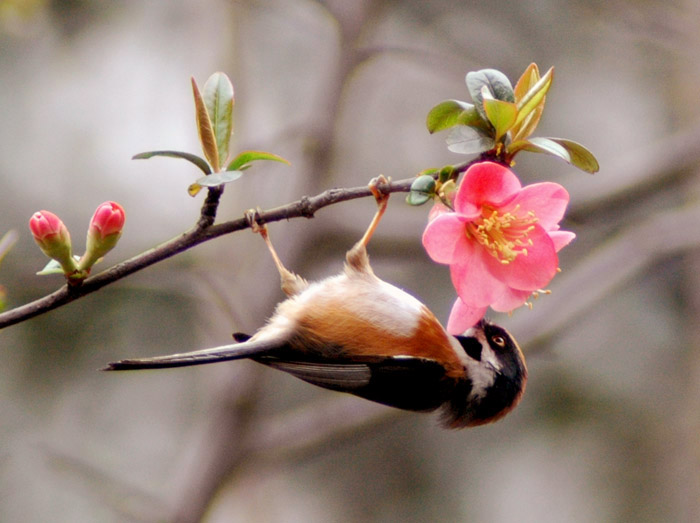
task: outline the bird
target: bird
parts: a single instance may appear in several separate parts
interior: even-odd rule
[[[259,223],[259,213],[251,210],[246,215],[253,231],[262,236],[280,275],[281,287],[288,298],[279,303],[270,319],[252,336],[240,332],[233,335],[236,343],[197,351],[146,358],[126,359],[110,363],[102,370],[113,371],[178,367],[242,359],[249,359],[323,388],[348,393],[388,406],[415,412],[440,412],[440,424],[447,428],[463,428],[486,424],[500,419],[517,406],[525,390],[528,374],[525,359],[516,339],[505,329],[483,318],[461,335],[450,335],[429,308],[413,296],[376,276],[369,262],[367,246],[387,207],[389,193],[379,190],[388,181],[382,175],[370,181],[369,188],[377,203],[377,210],[362,238],[346,253],[344,269],[340,274],[310,283],[284,266],[270,241],[267,226]]]

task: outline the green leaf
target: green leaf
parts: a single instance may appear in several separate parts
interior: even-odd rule
[[[143,152],[133,156],[132,159],[147,159],[158,156],[165,157],[181,158],[191,162],[199,168],[206,174],[210,174],[212,171],[210,165],[202,158],[193,154],[185,152],[168,150],[160,150],[156,151]]]
[[[424,204],[432,199],[430,196],[424,193],[414,191],[410,191],[406,197],[406,203],[413,206],[419,206]]]
[[[518,115],[518,110],[515,104],[496,99],[492,97],[486,86],[482,88],[482,96],[485,111],[489,121],[493,126],[495,130],[495,134],[494,138],[495,142],[499,141],[501,137],[505,135],[515,122]]]
[[[512,158],[518,152],[522,150],[539,153],[545,153],[562,159],[568,163],[586,172],[593,174],[599,170],[599,165],[595,157],[589,150],[579,143],[569,140],[558,138],[552,138],[534,137],[527,140],[523,140],[510,144],[507,149],[508,155]]]
[[[229,148],[230,140],[233,128],[233,117],[234,91],[233,86],[228,77],[224,73],[218,72],[210,76],[206,82],[202,90],[202,96],[213,130],[217,146],[218,156],[218,163],[220,166],[225,164],[229,155]]]
[[[536,83],[540,78],[539,70],[536,63],[531,63],[526,69],[517,82],[514,90],[514,94],[516,103],[523,98],[526,94]]]
[[[429,175],[431,176],[440,172],[439,168],[430,167],[432,168],[428,168],[424,169],[417,174],[416,177],[424,176],[425,175]]]
[[[472,154],[486,151],[494,147],[495,143],[493,137],[490,133],[474,127],[462,126],[457,126],[452,129],[446,140],[449,150],[456,153],[465,154]]]
[[[425,174],[423,175],[419,175],[413,182],[409,193],[406,198],[406,202],[410,205],[418,206],[423,204],[432,199],[435,195],[436,182],[432,175]]]
[[[544,153],[559,157],[564,160],[570,163],[571,158],[566,149],[557,143],[547,138],[542,138],[534,137],[527,140],[521,140],[516,142],[512,142],[506,149],[507,153],[512,157],[518,152],[523,150],[531,152]]]
[[[226,169],[228,171],[242,170],[250,167],[250,163],[254,161],[263,160],[275,161],[291,165],[289,161],[275,154],[261,151],[243,151],[236,156],[229,164]]]
[[[41,276],[55,274],[64,274],[64,270],[59,262],[53,259],[51,259],[42,270],[35,274]],[[76,262],[80,260],[80,256],[74,254],[73,258],[77,261]]]
[[[517,141],[525,139],[533,133],[537,126],[541,118],[544,108],[544,98],[541,103],[520,122],[516,124],[514,124],[510,131],[512,141]]]
[[[514,125],[510,131],[512,141],[518,141],[526,138],[532,134],[536,128],[538,124],[544,109],[545,99],[543,99],[530,113],[525,115],[522,121]],[[539,69],[535,63],[531,63],[526,69],[519,79],[514,89],[516,104],[522,100],[530,90],[540,79]]]
[[[455,173],[455,167],[452,165],[448,165],[439,170],[438,180],[442,183],[446,183],[450,179],[458,177],[459,173]]]
[[[466,84],[473,101],[476,109],[482,119],[487,120],[488,119],[483,107],[482,89],[486,87],[495,99],[513,103],[515,100],[513,89],[509,80],[502,72],[492,69],[482,69],[484,70],[469,72],[466,76]]]
[[[574,166],[586,172],[593,174],[599,171],[599,164],[593,153],[584,146],[574,141],[560,138],[540,138],[550,140],[556,143],[566,149],[570,157],[570,163]],[[536,140],[539,138],[533,138],[530,140]]]
[[[546,95],[552,83],[554,68],[550,68],[545,75],[540,78],[517,103],[518,110],[519,110],[515,125],[517,127],[534,111],[539,107],[543,107]],[[534,130],[539,120],[538,117],[534,122],[529,121],[530,133]],[[519,133],[523,138],[527,136]]]
[[[426,125],[430,134],[459,125],[485,126],[484,123],[473,104],[457,100],[447,100],[432,108],[428,114],[426,120]]]
[[[42,270],[37,272],[36,274],[41,276],[45,275],[56,274],[63,274],[64,272],[61,266],[57,261],[52,259],[47,264]]]
[[[226,170],[228,171],[223,171],[207,176],[201,178],[197,180],[197,183],[205,187],[213,187],[234,181],[241,177],[244,173],[239,170]]]
[[[219,171],[219,158],[216,139],[210,118],[205,103],[194,78],[192,76],[191,80],[195,104],[197,128],[203,152],[205,157],[211,166],[214,172]]]
[[[188,187],[188,192],[191,196],[195,196],[203,187],[216,187],[236,180],[244,174],[241,170],[234,170],[228,171],[222,171],[206,176],[200,178]]]

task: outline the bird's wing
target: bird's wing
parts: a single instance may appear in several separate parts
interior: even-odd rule
[[[349,359],[317,360],[284,359],[274,356],[253,357],[259,362],[290,374],[309,383],[328,389],[350,393],[388,406],[415,411],[428,411],[439,407],[446,399],[453,380],[447,377],[443,366],[432,360],[407,356],[375,357],[371,356]]]
[[[159,368],[178,367],[212,363],[258,356],[277,350],[284,345],[284,341],[277,339],[263,339],[249,341],[190,352],[148,358],[132,359],[127,359],[109,363],[103,370],[131,370],[153,368]]]

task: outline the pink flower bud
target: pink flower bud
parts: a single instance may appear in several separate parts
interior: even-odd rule
[[[102,204],[97,208],[91,220],[90,225],[91,233],[98,235],[103,240],[107,237],[114,234],[121,234],[125,221],[125,211],[119,204],[110,201]]]
[[[72,256],[70,233],[59,217],[48,211],[43,210],[38,212],[34,213],[29,222],[30,229],[36,242],[43,252],[49,257],[59,262],[67,275],[76,269],[75,261]]]
[[[35,240],[40,244],[46,241],[52,242],[54,238],[69,236],[67,229],[58,216],[48,211],[43,210],[38,212],[34,213],[29,222],[29,226]]]
[[[121,232],[125,222],[125,211],[120,205],[114,202],[109,201],[98,206],[90,222],[87,237],[87,244],[86,251],[80,261],[79,266],[80,270],[87,270],[114,247],[121,236]]]

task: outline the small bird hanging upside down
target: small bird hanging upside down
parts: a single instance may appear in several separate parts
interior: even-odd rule
[[[523,355],[516,341],[505,329],[483,319],[458,337],[450,335],[426,306],[409,294],[377,277],[370,266],[366,247],[387,207],[389,195],[381,192],[379,186],[387,181],[381,177],[371,181],[369,186],[378,204],[378,210],[362,238],[347,252],[344,271],[339,275],[310,283],[285,268],[269,240],[266,226],[256,224],[255,213],[248,213],[252,228],[264,238],[280,274],[282,289],[289,298],[279,304],[270,320],[252,336],[235,334],[236,344],[179,354],[139,359],[127,359],[110,363],[105,371],[187,366],[246,358],[283,371],[309,383],[328,389],[350,393],[385,405],[412,411],[433,411],[440,408],[445,427],[460,428],[484,424],[500,419],[520,402],[527,380],[527,370]]]

